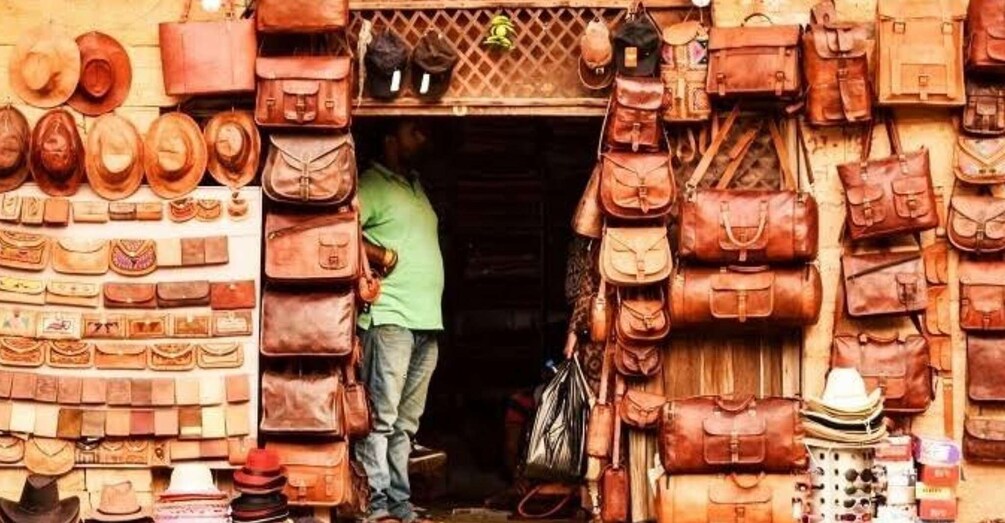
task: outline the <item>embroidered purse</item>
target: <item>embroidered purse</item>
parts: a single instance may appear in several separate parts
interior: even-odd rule
[[[127,328],[128,338],[133,339],[144,339],[163,338],[168,337],[167,320],[167,314],[149,314],[138,316],[127,316]]]
[[[963,136],[959,136],[955,147],[954,172],[957,178],[965,183],[981,185],[990,184],[999,184],[1005,182],[1005,137],[995,138],[979,138]]]
[[[156,251],[154,241],[150,240],[120,239],[111,241],[110,267],[113,271],[124,276],[141,276],[153,272],[157,267]]]
[[[77,340],[81,339],[82,333],[82,317],[80,313],[64,311],[54,311],[44,310],[38,313],[37,337],[42,339],[59,340]]]
[[[28,310],[13,308],[0,308],[0,336],[34,337],[36,333],[36,312]]]
[[[121,339],[126,337],[127,329],[125,315],[121,314],[83,314],[83,330],[82,337],[85,339]]]
[[[0,230],[0,267],[33,271],[42,271],[49,262],[50,248],[49,238],[43,235],[4,230]]]
[[[64,274],[97,275],[105,274],[109,267],[109,246],[106,240],[63,238],[53,242],[52,266],[55,271]]]

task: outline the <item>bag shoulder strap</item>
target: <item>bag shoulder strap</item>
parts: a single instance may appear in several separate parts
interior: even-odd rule
[[[836,20],[836,8],[833,0],[824,0],[811,7],[811,24],[827,24]]]
[[[596,404],[605,405],[609,402],[608,394],[610,377],[610,370],[612,359],[612,355],[611,354],[613,347],[609,339],[605,344],[603,355],[598,398]]]
[[[792,172],[790,159],[787,146],[775,120],[771,120],[768,124],[768,131],[771,136],[773,146],[777,155],[782,176],[780,190],[798,190],[799,186]],[[748,152],[759,131],[759,127],[746,131],[730,154],[731,160],[716,186],[717,189],[727,189],[733,180],[742,161]]]
[[[611,454],[611,468],[616,469],[621,468],[621,433],[622,429],[621,414],[621,407],[622,399],[624,395],[625,386],[622,376],[615,374],[616,383],[615,392],[615,399],[612,406],[613,410],[614,426],[614,430]]]
[[[701,160],[690,178],[686,181],[685,185],[686,191],[694,191],[706,174],[716,154],[723,144],[730,130],[737,120],[740,106],[736,104],[727,117],[725,122],[720,126],[712,141],[703,155]]]

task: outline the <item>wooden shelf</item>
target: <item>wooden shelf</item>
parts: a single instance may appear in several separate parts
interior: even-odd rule
[[[600,8],[623,9],[630,5],[631,0],[477,0],[463,0],[447,1],[425,0],[350,0],[350,9],[354,11],[399,10],[473,9],[518,9],[529,8],[540,9],[563,8]],[[646,2],[646,7],[650,9],[673,8],[688,8],[693,5],[690,0],[651,0]]]

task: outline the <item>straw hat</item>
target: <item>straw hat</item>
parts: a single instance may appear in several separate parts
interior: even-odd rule
[[[259,132],[250,113],[231,111],[218,113],[209,120],[204,131],[204,136],[208,154],[207,168],[215,180],[224,185],[235,189],[248,185],[256,175],[259,165],[261,141]]]
[[[613,60],[613,47],[609,30],[606,24],[601,20],[597,19],[590,22],[587,26],[583,35],[580,40],[580,49],[579,72],[581,83],[590,90],[600,90],[610,86],[614,79],[615,70],[612,64]]]
[[[91,188],[101,197],[110,200],[117,200],[125,198],[136,192],[143,180],[143,157],[144,147],[142,138],[133,124],[127,119],[115,114],[105,114],[96,119],[87,137],[87,150],[85,158],[86,175]]]
[[[174,466],[168,488],[162,492],[161,497],[196,496],[216,497],[225,494],[217,488],[213,480],[212,473],[207,465],[195,463],[183,463]]]
[[[38,121],[32,134],[32,141],[29,159],[29,165],[33,178],[43,192],[51,196],[69,196],[76,193],[85,176],[84,161],[85,154],[84,147],[73,116],[65,109],[53,109],[48,112]]]
[[[189,193],[197,187],[207,166],[207,149],[198,125],[191,117],[179,112],[174,112],[163,115],[153,122],[145,138],[145,149],[143,161],[146,178],[154,193],[165,199],[176,199]]]
[[[139,520],[150,517],[150,509],[140,505],[132,484],[129,480],[118,483],[106,485],[102,488],[98,507],[92,512],[90,519],[98,522],[115,523]]]
[[[67,101],[76,89],[80,77],[81,63],[80,51],[73,39],[50,23],[30,29],[21,36],[14,48],[8,66],[11,88],[22,100],[31,105],[44,108],[55,107]]]
[[[71,107],[86,115],[94,116],[106,113],[120,106],[128,96],[132,78],[131,64],[125,49],[119,42],[110,36],[99,32],[89,32],[75,39],[80,51],[81,63],[80,79],[75,91],[68,102]]]
[[[25,181],[29,174],[29,155],[31,136],[31,130],[25,116],[17,109],[11,105],[0,108],[0,192],[16,189]]]
[[[835,411],[839,413],[859,413],[865,415],[871,414],[872,412],[882,400],[881,392],[878,388],[867,394],[867,387],[860,373],[854,368],[832,368],[829,372],[822,397],[818,398],[811,397],[807,399],[807,404],[810,410],[821,411]]]

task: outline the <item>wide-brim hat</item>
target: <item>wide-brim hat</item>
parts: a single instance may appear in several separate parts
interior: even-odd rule
[[[73,39],[51,22],[25,31],[15,45],[8,66],[10,86],[14,93],[29,105],[45,108],[51,108],[65,103],[75,91],[80,77],[81,63],[80,51]]]
[[[182,463],[173,468],[168,488],[161,493],[160,499],[170,498],[174,496],[200,496],[217,497],[225,494],[217,488],[213,480],[212,473],[209,467],[203,464],[191,463]]]
[[[870,413],[882,402],[882,393],[880,389],[875,389],[871,392],[867,392],[867,388],[861,374],[854,368],[845,368],[837,367],[831,369],[828,375],[824,391],[820,398],[812,397],[807,398],[807,405],[810,410],[827,412],[828,411],[840,413],[844,412],[865,414]]]
[[[139,503],[131,481],[124,481],[119,483],[105,485],[102,489],[99,505],[92,512],[89,519],[100,522],[115,523],[145,519],[151,517],[150,507],[143,507]]]
[[[881,425],[877,430],[869,432],[855,432],[847,430],[839,430],[828,427],[812,422],[804,422],[804,426],[806,437],[815,440],[827,441],[848,444],[867,444],[876,443],[884,439],[888,434],[888,430],[885,424]]]
[[[235,513],[232,517],[232,520],[241,523],[273,523],[285,521],[289,518],[289,509],[284,509],[274,515],[262,518],[250,519],[243,518]]]
[[[85,155],[84,146],[73,116],[65,109],[51,109],[37,122],[32,134],[29,158],[29,165],[33,178],[43,192],[51,196],[65,197],[75,194],[85,177]]]
[[[580,39],[579,76],[583,85],[592,90],[600,90],[610,86],[614,79],[613,54],[614,53],[609,30],[606,24],[601,19],[595,19],[589,23]]]
[[[288,500],[286,496],[280,493],[266,495],[251,495],[243,494],[231,501],[231,506],[234,511],[246,512],[263,512],[274,511],[280,508],[288,506]]]
[[[119,200],[134,194],[143,181],[144,167],[143,161],[144,151],[143,139],[133,124],[127,119],[115,114],[105,114],[95,120],[87,137],[87,149],[85,157],[86,176],[91,187],[102,198],[110,200]]]
[[[0,513],[5,521],[12,523],[73,523],[79,519],[80,501],[75,495],[60,501],[55,477],[33,474],[28,477],[23,487],[19,502],[0,498]]]
[[[824,426],[839,430],[861,431],[866,432],[877,430],[883,423],[883,414],[881,409],[878,409],[872,413],[866,416],[854,417],[836,416],[830,413],[806,410],[802,412],[806,422],[811,422],[818,423]]]
[[[86,115],[94,116],[106,113],[120,106],[126,100],[131,86],[132,72],[130,60],[124,47],[116,40],[107,34],[96,32],[90,32],[80,36],[75,40],[80,52],[80,77],[76,88],[68,102],[71,107]]]
[[[223,185],[236,189],[245,186],[253,180],[258,171],[261,146],[261,138],[252,115],[246,112],[230,111],[216,114],[208,122],[203,133],[208,155],[207,168],[214,179]]]
[[[166,199],[173,199],[181,197],[193,191],[199,184],[207,165],[208,154],[202,133],[194,120],[186,114],[179,112],[171,112],[163,115],[153,122],[145,137],[145,148],[143,162],[147,182],[155,194]]]
[[[29,165],[29,157],[31,138],[31,128],[23,113],[12,105],[0,108],[0,192],[6,192],[20,187],[30,174]]]

